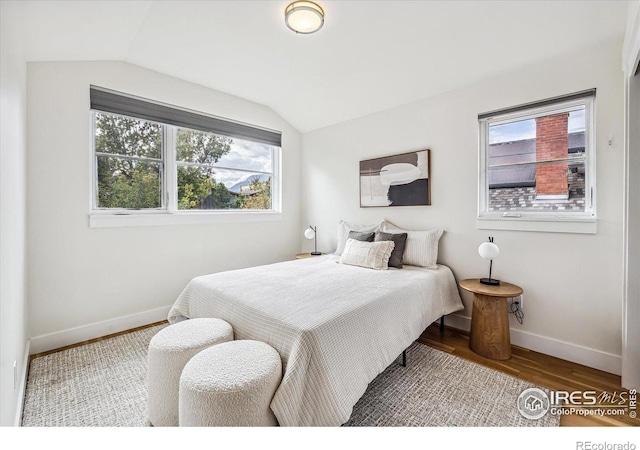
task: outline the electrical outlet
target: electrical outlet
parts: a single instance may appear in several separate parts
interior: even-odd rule
[[[13,375],[14,380],[13,387],[14,391],[17,388],[18,380],[17,361],[14,360],[13,369]]]
[[[519,302],[520,309],[524,309],[524,297],[522,293],[517,299]]]

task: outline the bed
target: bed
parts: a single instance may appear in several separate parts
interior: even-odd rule
[[[171,308],[168,319],[172,323],[191,318],[214,317],[224,319],[233,326],[235,339],[251,339],[266,342],[276,349],[282,357],[284,375],[271,403],[271,407],[281,426],[339,426],[348,420],[354,406],[372,380],[394,361],[430,324],[442,316],[463,309],[454,276],[447,266],[439,265],[437,270],[405,265],[403,269],[376,270],[341,264],[338,256],[325,255],[316,257],[212,274],[195,278],[189,283]]]

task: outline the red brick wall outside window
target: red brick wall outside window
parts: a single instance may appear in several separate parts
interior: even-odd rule
[[[568,124],[569,112],[536,118],[536,161],[546,161],[558,159],[566,159],[568,155]],[[536,169],[536,198],[548,198],[567,199],[569,192],[567,173],[568,169],[568,163],[540,164]]]

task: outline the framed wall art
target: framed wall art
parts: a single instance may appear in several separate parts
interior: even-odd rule
[[[367,207],[420,206],[431,205],[430,164],[430,149],[418,151],[360,161],[360,207]]]

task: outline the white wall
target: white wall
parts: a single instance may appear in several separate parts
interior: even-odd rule
[[[300,221],[300,134],[268,108],[245,100],[122,62],[85,62],[79,63],[28,63],[28,238],[30,317],[32,336],[32,352],[62,345],[66,342],[117,331],[166,317],[166,308],[172,304],[191,278],[208,273],[290,259],[299,251]],[[91,148],[90,141],[89,84],[96,85],[260,126],[282,131],[283,212],[281,221],[265,222],[94,229],[89,228]]]
[[[446,228],[441,242],[439,262],[450,265],[458,280],[486,276],[489,265],[476,254],[478,245],[492,235],[502,252],[494,262],[494,277],[523,286],[525,321],[521,326],[511,316],[512,342],[615,372],[620,373],[621,332],[623,145],[623,77],[620,71],[622,35],[619,39],[494,78],[453,92],[305,134],[303,138],[303,223],[318,225],[319,249],[324,252],[335,250],[337,222],[341,219],[358,223],[372,223],[385,219],[408,229]],[[597,235],[477,230],[476,226],[478,167],[478,114],[484,112],[596,87],[598,212]],[[359,208],[358,161],[365,159],[427,148],[431,149],[432,207]],[[470,317],[472,297],[464,291],[465,317]],[[614,139],[612,149],[607,146],[607,136],[611,133]],[[459,319],[455,322],[468,325],[468,320]],[[303,248],[309,249],[309,243],[302,241]]]
[[[19,419],[27,362],[27,336],[28,331],[26,289],[26,85],[26,67],[20,46],[20,26],[13,21],[15,5],[1,1],[0,6],[0,143],[0,397],[0,426],[12,425]],[[14,361],[17,367],[17,382],[14,387]]]

